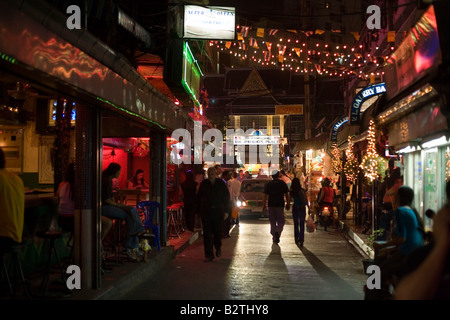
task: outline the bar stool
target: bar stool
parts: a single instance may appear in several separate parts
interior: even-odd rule
[[[109,235],[109,241],[105,248],[107,248],[106,252],[107,254],[110,250],[114,252],[114,260],[117,265],[121,262],[120,258],[120,254],[122,245],[122,227],[121,227],[124,222],[124,219],[114,218],[116,219],[112,219],[113,221],[113,225]]]
[[[177,223],[178,217],[179,207],[176,205],[172,205],[167,207],[168,223],[168,231],[172,230],[172,231],[171,235],[175,236],[175,235],[180,238],[180,233],[178,229],[178,221]]]
[[[31,299],[31,296],[28,281],[25,279],[21,263],[20,254],[21,249],[27,245],[24,243],[16,243],[14,244],[4,245],[0,246],[0,256],[2,263],[2,270],[5,275],[8,285],[11,296],[11,298],[16,298],[16,291],[11,280],[9,275],[8,268],[6,265],[4,258],[5,255],[10,254],[11,258],[10,262],[13,266],[13,277],[15,278],[17,271],[19,274],[20,280],[23,286],[23,289],[27,299]]]
[[[62,280],[65,286],[66,282],[65,272],[63,271],[59,255],[55,244],[57,239],[61,239],[67,232],[56,230],[50,230],[52,231],[38,232],[37,231],[36,236],[49,241],[49,249],[47,262],[44,271],[44,273],[41,285],[41,289],[43,289],[45,284],[44,296],[46,296],[48,290],[48,286],[50,282],[50,271],[53,252],[56,258]]]

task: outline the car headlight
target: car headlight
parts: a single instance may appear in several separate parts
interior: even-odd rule
[[[238,207],[245,207],[247,205],[246,201],[237,200],[236,203]]]

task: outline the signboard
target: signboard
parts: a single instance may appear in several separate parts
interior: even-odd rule
[[[366,87],[360,91],[358,93],[355,97],[350,110],[350,125],[359,123],[360,118],[360,113],[362,104],[368,99],[376,95],[382,94],[386,92],[386,88],[385,83],[380,83],[372,85]]]
[[[184,5],[184,27],[183,38],[201,39],[235,40],[235,7],[221,7],[207,6],[207,7],[192,5]]]
[[[338,134],[343,125],[348,122],[349,118],[348,116],[347,116],[336,122],[332,128],[331,133],[330,139],[332,142],[336,142]]]
[[[301,104],[297,104],[299,105],[276,105],[275,108],[275,115],[302,115],[303,113],[303,105]]]
[[[185,42],[183,46],[183,57],[182,80],[182,84],[185,89],[193,101],[196,108],[200,106],[199,98],[200,94],[200,81],[203,74],[196,60],[193,55],[187,42]]]
[[[233,137],[234,145],[277,145],[279,144],[280,136],[235,136]]]
[[[390,100],[403,90],[423,77],[429,72],[432,67],[437,66],[442,63],[442,56],[437,25],[436,17],[433,5],[431,5],[421,18],[406,36],[398,48],[390,57],[387,61],[385,67],[385,80],[388,88],[387,97]]]

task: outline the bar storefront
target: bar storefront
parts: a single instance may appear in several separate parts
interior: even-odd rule
[[[74,249],[74,263],[81,267],[82,289],[99,288],[101,284],[100,264],[101,258],[100,224],[101,172],[109,162],[116,161],[122,165],[120,188],[127,189],[127,180],[131,179],[137,169],[142,169],[149,185],[145,199],[161,202],[161,243],[166,244],[167,170],[167,139],[175,128],[185,128],[191,119],[178,110],[173,101],[158,91],[131,66],[100,41],[85,30],[68,30],[65,26],[66,16],[48,5],[47,10],[32,11],[8,1],[2,0],[0,16],[0,115],[0,146],[5,152],[8,170],[17,173],[22,179],[26,188],[26,204],[24,238],[28,243],[22,253],[24,272],[29,273],[40,269],[48,254],[48,243],[37,234],[57,227],[57,199],[54,194],[58,183],[64,179],[64,170],[70,162],[75,162],[75,222],[73,235],[58,239],[56,246],[62,257],[69,254],[71,249],[66,246],[71,236]]]

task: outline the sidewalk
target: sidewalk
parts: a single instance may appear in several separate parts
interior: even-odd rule
[[[159,253],[157,248],[153,248],[147,263],[143,262],[125,262],[119,265],[113,266],[111,272],[104,275],[102,279],[102,285],[100,289],[93,289],[81,292],[74,292],[69,298],[63,298],[63,300],[117,300],[126,293],[144,281],[154,276],[177,255],[200,237],[201,229],[193,233],[189,231],[184,231],[179,237],[169,238],[169,246],[163,247]]]
[[[363,255],[367,256],[368,250],[373,255],[373,250],[366,245],[365,242],[367,239],[368,235],[362,233],[364,226],[359,226],[355,225],[354,221],[353,212],[351,209],[346,215],[346,219],[343,220],[339,220],[339,227],[354,246],[359,250],[360,250]]]

